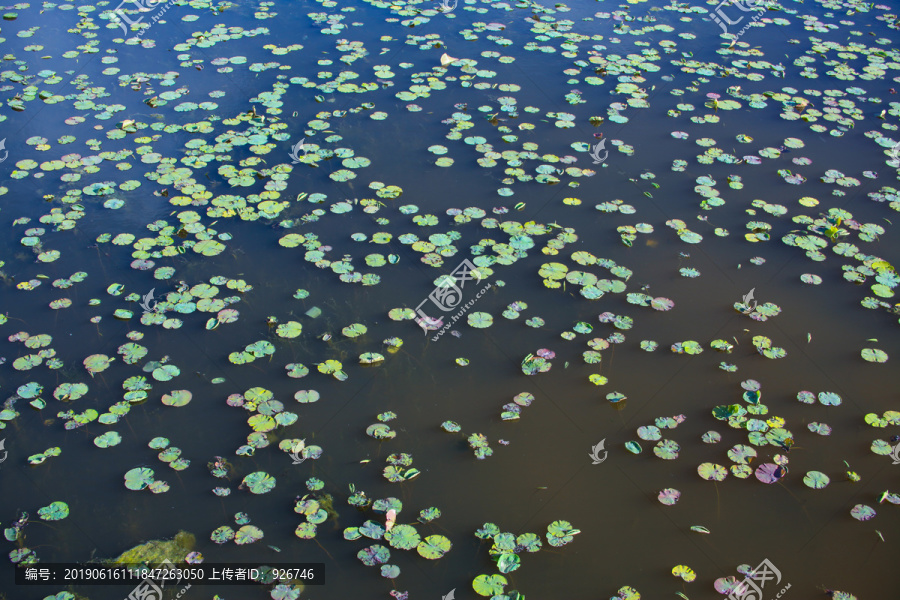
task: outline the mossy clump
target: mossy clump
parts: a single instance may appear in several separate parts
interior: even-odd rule
[[[185,531],[179,531],[172,540],[151,540],[130,549],[111,561],[112,564],[145,564],[151,566],[157,566],[167,560],[175,565],[183,562],[187,554],[193,550],[196,540],[194,535]]]
[[[331,494],[324,493],[326,494],[317,495],[316,498],[319,503],[321,509],[325,510],[328,515],[336,521],[339,517],[339,515],[333,506],[333,498]]]

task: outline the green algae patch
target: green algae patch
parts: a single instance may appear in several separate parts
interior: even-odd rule
[[[195,535],[185,531],[179,531],[172,540],[151,540],[127,550],[111,561],[111,564],[138,564],[157,565],[168,561],[175,564],[183,562],[188,553],[192,551],[196,542]]]

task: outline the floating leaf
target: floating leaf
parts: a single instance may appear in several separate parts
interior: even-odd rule
[[[125,487],[131,490],[141,490],[147,487],[154,480],[154,474],[153,470],[145,467],[137,467],[126,472],[125,477]]]
[[[685,565],[678,565],[672,569],[672,574],[678,577],[680,577],[685,581],[690,582],[696,580],[696,573],[689,567]]]
[[[662,440],[654,447],[653,451],[656,456],[665,460],[673,460],[679,456],[680,446],[675,442],[671,440]]]
[[[710,532],[706,527],[700,526],[692,526],[689,528],[693,531],[698,533],[709,534]]]
[[[564,545],[574,540],[573,536],[581,532],[573,527],[568,521],[558,520],[553,522],[548,526],[548,530],[546,535],[548,542],[551,546],[558,547]]]
[[[279,337],[291,339],[299,336],[302,331],[302,325],[296,321],[288,321],[278,325],[276,329],[276,333]]]
[[[38,514],[42,520],[51,521],[55,521],[65,519],[69,514],[69,507],[65,502],[55,501],[49,505],[41,508],[38,510]]]
[[[783,469],[781,466],[771,463],[765,463],[756,468],[755,475],[758,480],[764,483],[770,484],[775,482],[781,478]]]
[[[118,445],[122,439],[118,432],[110,431],[96,437],[93,441],[95,445],[101,448],[106,448]]]
[[[274,489],[276,482],[275,478],[263,471],[258,471],[249,474],[242,480],[242,485],[247,487],[252,494],[264,494]]]
[[[505,586],[508,585],[508,581],[503,575],[497,574],[488,575],[484,574],[477,576],[473,581],[472,586],[474,591],[481,596],[490,597],[497,597],[503,594]]]
[[[808,471],[802,482],[807,486],[813,489],[822,489],[830,483],[830,480],[827,475],[819,471]]]
[[[415,528],[409,525],[397,524],[384,534],[384,539],[394,548],[405,550],[409,550],[417,547],[422,540]]]
[[[718,464],[708,463],[702,463],[698,468],[698,474],[703,478],[707,480],[720,481],[724,480],[728,472],[726,468]]]
[[[857,520],[864,521],[872,519],[876,514],[875,510],[870,507],[866,505],[860,504],[856,504],[851,510],[851,516]]]
[[[368,566],[374,566],[386,563],[390,558],[390,552],[388,548],[382,545],[376,544],[359,551],[356,555],[362,563]]]
[[[865,348],[861,350],[861,355],[863,359],[869,362],[878,363],[885,363],[888,359],[888,355],[883,351],[879,349],[871,348]]]
[[[84,359],[83,363],[88,372],[93,376],[94,374],[106,370],[115,359],[102,354],[94,354]]]
[[[432,560],[441,558],[445,554],[451,549],[452,545],[449,539],[441,535],[430,535],[423,539],[418,545],[416,549],[420,556]]]
[[[189,403],[192,397],[192,393],[187,390],[176,390],[162,396],[162,403],[168,406],[179,407],[184,406]]]
[[[263,531],[257,527],[252,525],[244,525],[235,533],[234,540],[236,544],[242,545],[256,542],[264,537]]]
[[[675,504],[679,499],[681,495],[681,492],[673,488],[667,488],[659,492],[658,499],[662,504],[671,506]]]

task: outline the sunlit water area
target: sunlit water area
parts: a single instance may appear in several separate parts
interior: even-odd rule
[[[666,600],[887,600],[900,598],[900,304],[898,300],[900,132],[898,6],[857,2],[478,1],[142,1],[83,4],[24,2],[0,10],[0,329],[0,528],[7,567],[0,568],[0,598],[7,600]],[[173,581],[147,568],[181,569]]]

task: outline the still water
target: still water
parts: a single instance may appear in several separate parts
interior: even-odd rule
[[[325,585],[166,586],[166,597],[207,599],[470,598],[724,598],[758,564],[773,566],[761,597],[897,598],[900,472],[891,459],[900,429],[897,361],[897,191],[896,9],[856,2],[713,3],[447,2],[190,2],[82,5],[21,3],[4,9],[0,207],[1,331],[4,460],[0,466],[0,518],[11,563],[0,571],[0,598],[125,599],[133,586],[15,585],[13,564],[106,562],[145,542],[191,533],[194,542],[164,555],[172,560],[281,566],[323,562]],[[466,259],[478,270],[442,312],[428,297]],[[469,302],[465,314],[437,339],[415,323],[416,312],[447,321]]]

